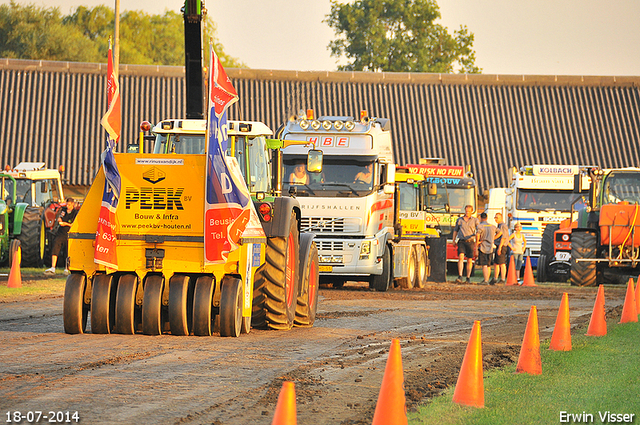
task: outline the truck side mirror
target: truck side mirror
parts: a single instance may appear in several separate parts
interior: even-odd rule
[[[574,175],[574,192],[576,193],[580,193],[584,190],[583,185],[583,181],[581,173],[579,173]]]
[[[323,161],[323,150],[318,150],[312,149],[307,152],[307,171],[313,173],[319,173],[322,171]]]
[[[431,196],[436,196],[437,194],[437,185],[434,183],[429,183],[428,186],[428,195]]]
[[[388,185],[393,185],[395,191],[395,173],[396,171],[395,164],[387,164],[386,183]]]

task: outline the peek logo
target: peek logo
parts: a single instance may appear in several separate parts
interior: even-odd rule
[[[162,171],[156,167],[153,167],[147,171],[143,173],[142,178],[143,176],[143,180],[147,181],[152,184],[156,184],[162,181],[166,178],[166,173]]]

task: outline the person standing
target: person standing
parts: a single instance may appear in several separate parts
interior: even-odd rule
[[[501,213],[496,213],[494,217],[497,225],[497,230],[495,243],[496,245],[496,250],[494,260],[495,267],[494,278],[488,283],[493,284],[506,284],[507,269],[506,262],[510,235],[508,227],[503,221],[503,217]]]
[[[490,284],[489,280],[491,275],[491,268],[493,261],[493,251],[494,251],[497,228],[489,223],[487,221],[487,216],[486,212],[480,213],[480,222],[478,226],[477,237],[477,243],[479,251],[477,264],[482,266],[483,280],[480,284],[483,285],[488,285]]]
[[[522,232],[522,224],[516,223],[514,227],[514,231],[509,238],[509,244],[511,252],[514,257],[514,263],[517,276],[519,277],[523,261],[523,255],[526,249],[526,238]]]
[[[68,245],[68,236],[69,230],[76,217],[78,212],[75,208],[75,200],[72,198],[67,198],[65,207],[63,207],[58,218],[59,227],[53,242],[52,248],[51,267],[44,272],[45,275],[55,275],[56,271],[56,266],[58,257],[61,251],[65,252]],[[64,274],[68,276],[69,272],[65,264]]]
[[[476,239],[476,235],[478,224],[477,218],[472,216],[474,206],[468,205],[465,208],[465,212],[464,216],[458,218],[454,227],[453,234],[453,240],[457,241],[458,255],[458,277],[455,283],[463,283],[463,279],[462,275],[466,257],[467,268],[466,273],[466,283],[470,283],[470,279],[475,251]]]

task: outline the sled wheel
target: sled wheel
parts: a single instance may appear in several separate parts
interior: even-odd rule
[[[136,294],[138,283],[138,277],[134,274],[125,274],[119,278],[117,288],[115,310],[115,326],[114,333],[133,335],[141,321],[141,313],[139,309],[136,309]]]
[[[158,275],[150,275],[145,280],[142,310],[142,327],[144,335],[160,335],[162,332],[163,319],[162,321],[162,295],[164,287],[163,277]]]
[[[194,287],[191,283],[190,277],[186,275],[176,274],[170,279],[169,288],[169,297],[168,314],[170,325],[170,330],[173,335],[177,335],[186,336],[190,335],[192,328]]]
[[[69,334],[81,334],[85,332],[86,328],[89,305],[84,303],[84,294],[86,286],[86,275],[79,273],[73,273],[66,278],[63,308],[63,319],[65,332]]]
[[[235,277],[225,276],[221,283],[219,326],[220,336],[230,336],[237,337],[241,334],[242,320],[242,288],[241,281]]]
[[[193,334],[197,336],[211,336],[214,324],[213,305],[212,307],[214,284],[212,276],[202,276],[197,279],[195,286],[193,304]]]
[[[419,246],[416,248],[417,258],[417,266],[416,281],[414,287],[420,288],[424,288],[427,282],[428,277],[427,262],[428,262],[426,250],[424,246]]]
[[[115,298],[116,292],[113,283],[113,275],[101,274],[96,274],[93,280],[91,303],[91,329],[92,333],[101,334],[110,334],[115,323]]]

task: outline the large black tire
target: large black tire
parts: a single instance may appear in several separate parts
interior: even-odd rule
[[[547,282],[548,277],[547,275],[547,271],[549,262],[545,254],[541,254],[538,259],[537,272],[536,280],[539,282]]]
[[[219,313],[219,328],[220,336],[225,337],[236,337],[240,336],[243,318],[242,315],[242,284],[240,279],[226,275],[222,280],[221,285],[221,289]]]
[[[42,210],[38,207],[27,207],[23,217],[21,232],[18,238],[21,241],[22,255],[21,267],[38,267],[42,266],[45,247],[45,231],[44,222],[42,218]]]
[[[118,280],[115,308],[115,326],[114,333],[133,335],[138,328],[141,324],[141,309],[136,307],[136,294],[138,287],[138,278],[136,274],[130,273],[121,276]]]
[[[91,302],[91,332],[97,334],[109,334],[113,331],[115,323],[116,286],[112,274],[105,274],[96,274],[93,279]]]
[[[301,268],[302,272],[301,277],[301,293],[297,299],[294,325],[308,327],[313,326],[316,316],[318,300],[319,280],[319,264],[318,251],[315,242],[312,243],[303,261]]]
[[[162,311],[162,298],[164,287],[164,277],[157,275],[146,276],[144,285],[144,289],[142,311],[142,330],[144,335],[158,335],[162,334],[163,325],[164,321]]]
[[[63,304],[63,320],[65,333],[70,334],[80,334],[84,333],[86,329],[88,313],[90,306],[84,303],[84,296],[86,285],[86,276],[81,273],[73,273],[67,277]]]
[[[597,267],[595,262],[575,261],[579,259],[595,259],[597,251],[597,234],[591,231],[573,231],[571,235],[571,285],[576,286],[596,286],[596,271]]]
[[[194,286],[189,275],[176,274],[169,280],[169,296],[168,315],[170,326],[170,330],[173,335],[188,336],[191,332],[192,326]]]
[[[414,287],[420,288],[424,288],[427,282],[429,273],[429,261],[425,247],[421,245],[416,247],[417,259],[417,271],[416,276],[417,278]]]
[[[543,233],[541,243],[541,249],[537,267],[538,271],[538,276],[540,276],[541,260],[544,260],[542,266],[544,276],[538,278],[539,282],[555,281],[555,275],[551,271],[549,265],[553,260],[555,256],[554,244],[555,238],[555,233],[559,228],[559,224],[547,224]]]
[[[392,262],[390,250],[389,246],[385,244],[385,247],[382,259],[383,270],[381,275],[372,275],[371,278],[370,287],[375,290],[380,292],[384,292],[389,289],[392,278]]]
[[[285,330],[291,329],[295,320],[296,301],[299,291],[299,235],[296,216],[292,212],[288,237],[271,237],[267,239],[267,245],[265,255],[265,263],[257,270],[254,283],[253,318],[252,323],[254,327],[264,327]]]
[[[197,336],[211,336],[214,329],[215,316],[213,310],[213,302],[214,284],[213,277],[209,276],[202,276],[197,279],[194,290],[193,311],[193,333]]]

